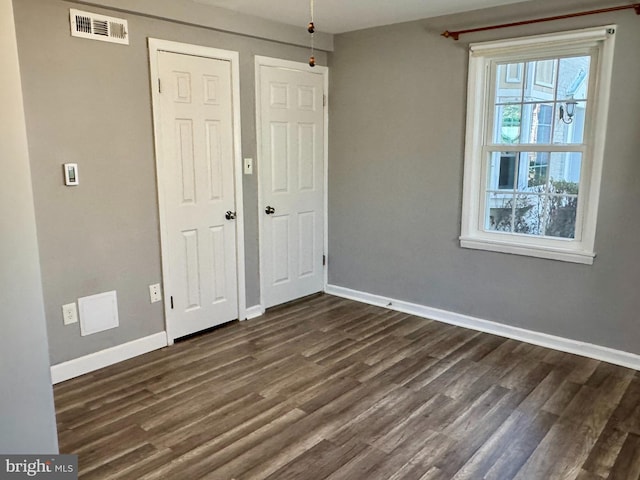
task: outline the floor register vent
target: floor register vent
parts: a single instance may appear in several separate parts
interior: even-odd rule
[[[71,32],[72,36],[92,39],[102,41],[121,44],[129,44],[128,20],[106,16],[74,9],[70,9],[70,16]]]

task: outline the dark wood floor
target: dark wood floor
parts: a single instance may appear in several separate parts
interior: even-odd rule
[[[81,479],[245,480],[249,479],[300,480],[525,479],[638,479],[640,475],[640,373],[629,369],[324,295],[274,309],[259,319],[231,324],[213,332],[55,386],[55,394],[61,452],[79,454]]]

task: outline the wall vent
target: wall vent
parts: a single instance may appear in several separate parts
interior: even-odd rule
[[[128,45],[129,43],[128,25],[127,20],[82,11],[74,9],[70,9],[70,16],[71,32],[72,36]]]

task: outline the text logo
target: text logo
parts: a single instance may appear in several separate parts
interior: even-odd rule
[[[77,455],[0,455],[0,480],[40,479],[55,480],[78,480],[78,460]]]

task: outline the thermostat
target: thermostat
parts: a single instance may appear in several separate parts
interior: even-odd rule
[[[64,165],[65,185],[70,186],[74,186],[79,185],[78,174],[78,168],[77,164],[73,163],[66,163]]]

